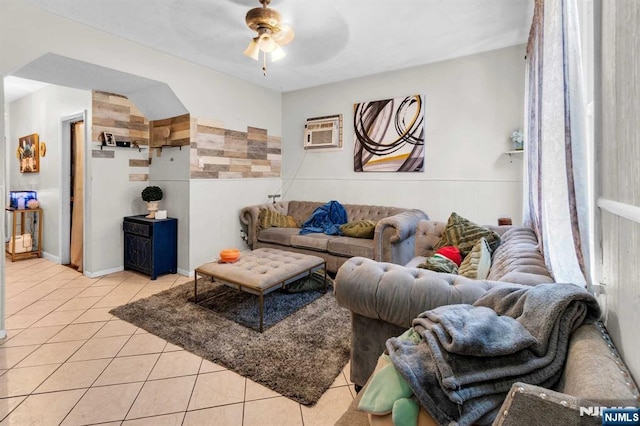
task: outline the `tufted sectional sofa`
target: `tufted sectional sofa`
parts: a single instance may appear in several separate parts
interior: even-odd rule
[[[502,242],[493,255],[491,269],[487,280],[474,280],[455,275],[439,273],[414,267],[431,254],[446,224],[427,220],[418,222],[415,240],[415,257],[404,266],[377,262],[363,258],[352,258],[339,269],[335,282],[335,296],[338,304],[351,310],[352,322],[351,380],[357,387],[364,386],[376,367],[379,356],[384,352],[386,339],[403,334],[411,325],[411,321],[421,312],[445,305],[461,303],[472,304],[488,290],[505,282],[533,285],[554,282],[538,249],[537,237],[529,227],[488,227],[500,234]],[[637,406],[640,401],[638,390],[601,323],[582,326],[572,334],[562,382],[558,389],[552,390],[517,382],[509,394],[494,425],[575,425],[600,424],[599,418],[580,414],[580,408],[610,406],[614,403]],[[367,414],[357,411],[358,397],[336,424],[340,426],[369,425]]]
[[[378,357],[384,350],[387,339],[401,334],[411,326],[411,322],[419,313],[444,305],[463,303],[472,304],[487,291],[502,282],[511,282],[531,285],[554,282],[537,247],[537,239],[532,229],[525,227],[487,226],[501,235],[501,243],[493,254],[492,265],[487,280],[476,280],[457,275],[439,273],[415,267],[434,253],[434,247],[439,240],[447,223],[425,220],[417,223],[413,258],[405,266],[378,262],[359,257],[351,259],[340,268],[336,277],[335,294],[338,304],[352,311],[351,381],[360,386],[364,385],[376,365]]]
[[[368,219],[376,222],[374,239],[366,239],[313,233],[299,236],[300,227],[323,202],[297,201],[282,201],[278,202],[251,206],[241,209],[240,220],[247,227],[248,243],[251,249],[264,248],[272,248],[319,256],[325,259],[328,271],[335,272],[345,261],[354,256],[401,264],[408,262],[413,256],[416,226],[419,221],[429,217],[423,212],[416,209],[367,205],[343,204],[347,214],[348,222]],[[269,209],[285,215],[292,216],[299,228],[260,228],[258,218],[261,209]]]

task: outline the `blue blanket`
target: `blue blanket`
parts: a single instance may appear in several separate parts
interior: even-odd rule
[[[324,233],[328,235],[340,235],[340,226],[348,221],[346,211],[342,205],[337,201],[330,201],[325,204],[316,208],[310,217],[304,223],[299,233],[302,235],[312,233]]]

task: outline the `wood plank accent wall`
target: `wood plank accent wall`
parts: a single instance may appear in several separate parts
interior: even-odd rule
[[[191,126],[190,113],[178,116],[160,120],[154,120],[149,123],[149,134],[151,135],[150,146],[152,148],[164,146],[186,146],[190,145],[191,137]],[[169,130],[166,133],[162,130]]]
[[[161,147],[174,147],[190,145],[190,179],[213,179],[279,177],[281,173],[282,156],[281,151],[281,137],[268,134],[266,129],[248,127],[246,132],[224,129],[220,122],[204,119],[195,118],[188,114],[160,120],[148,121],[131,101],[123,96],[94,90],[92,106],[92,142],[102,142],[102,132],[112,132],[118,141],[127,141],[141,145],[149,145],[151,155],[154,150],[159,157]],[[130,181],[148,180],[149,162],[144,160],[130,160],[129,165],[130,169]],[[94,150],[94,158],[118,158],[114,153],[106,154]],[[126,148],[108,147],[104,150],[117,150]]]
[[[103,132],[109,132],[114,134],[116,141],[125,141],[136,143],[140,146],[145,146],[149,144],[149,121],[129,99],[121,95],[97,91],[92,91],[92,142],[103,143]],[[148,181],[149,171],[149,159],[140,160],[128,159],[129,182]],[[92,149],[92,158],[118,161],[117,152],[125,152],[119,150],[128,150],[134,148],[114,147],[105,147],[101,149]]]
[[[225,129],[198,119],[192,119],[192,131],[195,135],[192,139],[191,146],[190,163],[191,171],[190,175],[192,179],[245,178],[279,177],[281,170],[281,138],[268,134],[267,130],[253,127],[248,127],[246,132]]]
[[[606,326],[635,380],[640,382],[640,340],[638,336],[640,288],[640,221],[635,214],[625,214],[625,211],[636,212],[640,206],[640,145],[638,141],[640,129],[640,56],[638,49],[640,45],[640,3],[636,0],[602,0],[602,19],[601,56],[598,61],[601,73],[602,113],[600,137],[596,138],[596,160],[600,159],[599,182],[599,213],[601,234],[595,241],[601,241],[602,268],[600,280],[603,284],[606,301]]]
[[[92,142],[102,142],[103,138],[102,132],[108,132],[113,133],[117,141],[126,141],[138,143],[140,145],[149,145],[149,122],[135,105],[127,98],[121,95],[97,91],[92,91]]]

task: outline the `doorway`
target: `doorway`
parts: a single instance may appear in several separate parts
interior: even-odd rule
[[[60,244],[61,263],[81,272],[84,270],[84,217],[85,205],[84,200],[85,164],[85,142],[86,138],[85,117],[85,111],[62,118],[62,140],[61,194],[60,201],[61,205]]]

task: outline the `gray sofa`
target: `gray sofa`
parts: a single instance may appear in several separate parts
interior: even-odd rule
[[[378,262],[359,257],[352,258],[339,269],[335,282],[335,296],[338,303],[352,312],[351,382],[363,386],[375,367],[378,357],[384,350],[387,339],[401,334],[411,326],[411,322],[419,313],[444,305],[462,303],[471,304],[487,291],[503,281],[530,285],[553,281],[545,265],[544,260],[537,247],[537,240],[532,230],[524,227],[488,227],[501,235],[502,242],[494,253],[488,280],[475,280],[456,275],[439,273],[414,267],[433,254],[433,250],[447,224],[440,222],[424,220],[418,222],[415,233],[414,257],[404,266]]]
[[[334,236],[317,233],[299,235],[300,227],[323,202],[296,201],[294,200],[250,206],[242,209],[240,216],[241,222],[245,225],[250,248],[273,248],[319,256],[326,260],[328,272],[336,272],[345,261],[354,256],[358,256],[391,263],[404,264],[413,257],[416,225],[420,221],[429,217],[423,212],[415,209],[366,205],[343,204],[347,214],[348,222],[367,219],[377,222],[373,239],[356,238],[344,236]],[[260,229],[258,219],[261,209],[269,209],[285,215],[292,216],[299,228],[272,228]]]
[[[364,386],[375,368],[379,357],[385,350],[385,343],[388,338],[398,336],[411,326],[411,320],[420,313],[444,305],[463,303],[471,304],[488,290],[505,282],[533,285],[554,281],[546,267],[533,230],[523,227],[488,227],[501,234],[502,242],[494,253],[488,280],[474,280],[455,275],[438,273],[414,267],[431,254],[446,224],[432,221],[420,221],[417,226],[415,244],[415,257],[404,266],[382,263],[362,258],[352,258],[339,269],[335,282],[335,296],[339,305],[351,310],[352,322],[351,381],[358,386]],[[638,391],[601,325],[583,325],[572,336],[563,380],[559,389],[554,391],[526,384],[515,384],[504,404],[496,424],[507,425],[542,424],[593,424],[591,417],[579,415],[580,406],[585,406],[581,398],[606,405],[607,398],[638,404]],[[357,398],[337,424],[342,425],[369,425],[367,414],[357,411]]]

